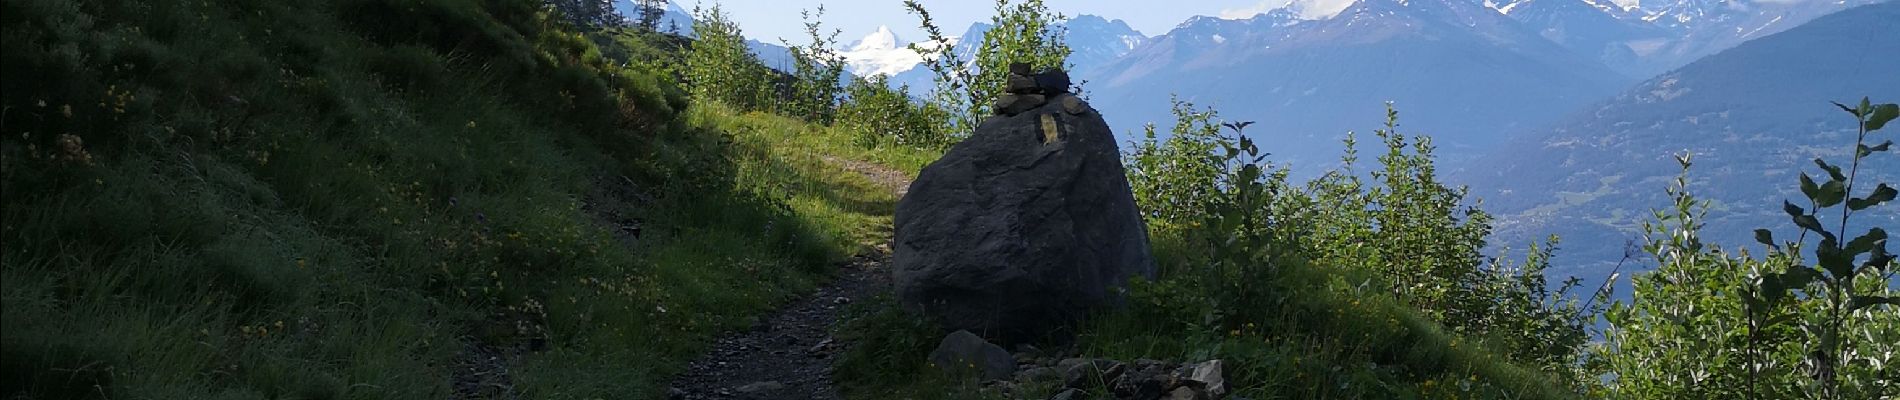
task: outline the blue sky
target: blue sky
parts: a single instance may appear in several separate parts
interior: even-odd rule
[[[805,36],[799,14],[801,9],[813,9],[822,3],[828,11],[822,20],[827,26],[845,30],[838,38],[842,45],[874,31],[880,25],[889,25],[903,40],[916,41],[924,38],[915,17],[906,12],[900,0],[724,0],[719,2],[750,38],[777,44],[780,37],[803,44]],[[1283,4],[1288,0],[1112,0],[1044,0],[1051,10],[1065,15],[1092,14],[1112,19],[1121,19],[1143,33],[1151,36],[1163,33],[1193,15],[1252,14],[1252,10],[1264,10]],[[987,21],[993,13],[993,0],[920,0],[947,35],[958,35],[972,22]],[[690,10],[694,7],[695,0],[673,0],[677,6]],[[710,6],[712,0],[703,0]]]

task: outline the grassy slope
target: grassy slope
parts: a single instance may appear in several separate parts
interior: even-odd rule
[[[444,398],[469,348],[535,349],[512,362],[513,384],[531,398],[656,396],[670,374],[717,332],[823,280],[828,264],[854,252],[894,201],[884,189],[766,139],[806,129],[795,122],[688,105],[668,79],[654,72],[611,67],[586,40],[544,22],[527,0],[137,1],[6,0],[0,7],[5,42],[0,180],[5,185],[4,227],[0,227],[0,398]]]
[[[656,395],[667,375],[715,333],[823,279],[823,267],[879,236],[895,200],[883,189],[824,160],[829,156],[871,160],[913,172],[935,157],[924,151],[864,151],[837,133],[785,119],[685,103],[655,72],[609,68],[584,40],[546,25],[515,1],[334,0],[291,3],[6,0],[4,134],[0,139],[6,203],[0,277],[4,305],[0,396],[178,398],[441,398],[450,390],[451,371],[468,347],[548,347],[514,362],[517,387],[536,399]],[[1253,398],[1368,397],[1470,397],[1474,380],[1479,395],[1546,391],[1540,378],[1449,336],[1401,305],[1357,294],[1344,275],[1295,266],[1280,285],[1290,294],[1280,321],[1263,321],[1258,331],[1201,334],[1152,317],[1176,311],[1161,288],[1129,312],[1109,315],[1082,335],[1079,349],[1091,356],[1234,360],[1231,376]],[[840,334],[859,339],[840,374],[859,398],[974,396],[974,386],[922,370],[923,356],[939,334],[888,308],[873,307]],[[90,164],[60,146],[60,132],[81,137]],[[640,226],[641,236],[618,235],[621,226]]]

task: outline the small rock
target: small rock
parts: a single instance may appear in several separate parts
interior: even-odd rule
[[[849,304],[851,301],[848,297],[836,297],[833,301],[834,304],[841,305]]]
[[[1042,93],[1049,94],[1067,93],[1072,83],[1068,74],[1061,70],[1058,69],[1032,75],[1032,77],[1035,81],[1037,89]]]
[[[1087,395],[1081,389],[1070,388],[1061,391],[1052,396],[1047,400],[1083,400]]]
[[[1109,385],[1118,380],[1126,369],[1126,365],[1118,361],[1102,359],[1071,359],[1062,361],[1064,374],[1064,386],[1071,388],[1090,388],[1105,385]],[[1077,363],[1071,360],[1082,360]]]
[[[1062,374],[1053,368],[1047,367],[1037,367],[1024,370],[1018,373],[1016,379],[1021,382],[1035,382],[1054,381],[1062,378]]]
[[[999,115],[1008,115],[1008,111],[1018,109],[1017,103],[1023,101],[1018,95],[1010,94],[1005,94],[998,97],[993,104],[993,113]]]
[[[1012,74],[1007,77],[1005,92],[1010,93],[1019,94],[1034,93],[1038,90],[1037,81],[1033,78],[1027,75],[1022,75]]]
[[[1189,385],[1198,387],[1207,394],[1208,398],[1218,400],[1226,395],[1228,389],[1224,382],[1223,371],[1223,364],[1221,360],[1209,360],[1192,366],[1192,372],[1186,380]]]
[[[1064,111],[1072,115],[1082,115],[1090,110],[1089,106],[1082,100],[1078,97],[1073,95],[1062,95],[1058,100]]]
[[[1186,386],[1175,388],[1175,389],[1167,394],[1163,399],[1168,400],[1201,400],[1206,399],[1200,393],[1191,388]]]
[[[1032,73],[1032,66],[1028,63],[1022,63],[1018,62],[1009,64],[1009,73],[1015,75],[1028,75]]]
[[[833,343],[832,339],[827,338],[810,347],[808,350],[809,353],[822,353],[830,349]]]
[[[1038,94],[1007,94],[999,97],[993,108],[996,114],[1012,116],[1044,105],[1047,101],[1046,96]]]
[[[744,395],[760,395],[778,391],[784,389],[785,385],[777,381],[761,381],[741,386],[734,389],[735,392]]]
[[[1118,398],[1155,399],[1167,394],[1169,390],[1179,386],[1176,378],[1168,373],[1170,369],[1166,363],[1154,360],[1138,360],[1135,367],[1129,368],[1116,379],[1112,381],[1111,388]]]
[[[1027,353],[1033,355],[1041,354],[1041,350],[1037,347],[1030,344],[1025,343],[1023,344],[1018,344],[1015,350],[1019,353]]]
[[[1002,394],[1006,398],[1014,398],[1013,394],[1019,391],[1015,382],[1004,380],[986,381],[981,389],[985,391]]]
[[[667,391],[667,398],[673,400],[677,400],[684,399],[687,394],[682,390],[676,387],[669,387]]]
[[[929,356],[930,362],[940,368],[950,369],[973,368],[980,374],[983,380],[1006,380],[1014,374],[1016,367],[1013,357],[1001,347],[991,343],[965,330],[959,330],[946,336],[939,345]]]

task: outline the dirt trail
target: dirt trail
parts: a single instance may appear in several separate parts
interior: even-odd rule
[[[693,362],[670,386],[668,398],[682,400],[754,399],[840,399],[831,377],[832,362],[839,349],[828,331],[838,323],[848,305],[890,290],[889,249],[887,243],[876,243],[871,254],[857,256],[842,264],[835,279],[815,292],[765,316],[746,331],[729,333],[717,339],[705,355]],[[858,173],[902,196],[909,186],[909,178],[902,172],[871,163],[826,156],[824,161],[842,169]]]

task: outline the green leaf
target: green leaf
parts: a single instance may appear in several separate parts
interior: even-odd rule
[[[1850,199],[1847,204],[1850,210],[1858,211],[1881,203],[1893,200],[1900,192],[1884,183],[1881,183],[1875,188],[1874,192],[1864,198]]]
[[[1844,249],[1849,258],[1872,250],[1875,246],[1888,239],[1887,233],[1881,228],[1876,227],[1871,229],[1866,233],[1852,240],[1846,245]]]
[[[1800,207],[1784,200],[1784,210],[1789,216],[1797,218],[1806,215],[1806,212]]]
[[[1824,239],[1821,246],[1816,248],[1815,253],[1821,267],[1827,270],[1836,280],[1852,275],[1854,268],[1851,255],[1846,254],[1836,247],[1832,240]]]
[[[1884,273],[1892,266],[1896,256],[1892,254],[1887,253],[1884,242],[1876,245],[1872,251],[1868,261],[1863,264],[1863,267],[1868,268]]]
[[[1800,266],[1790,267],[1787,272],[1781,275],[1782,284],[1788,288],[1798,288],[1807,286],[1821,276],[1813,269]]]
[[[1881,129],[1887,123],[1900,116],[1900,104],[1887,103],[1874,106],[1864,126],[1866,131],[1873,131]]]
[[[1804,229],[1823,235],[1824,239],[1833,237],[1833,234],[1826,231],[1821,225],[1816,217],[1809,215],[1801,215],[1792,218],[1793,222],[1798,226]]]
[[[1893,143],[1890,139],[1874,146],[1858,145],[1856,157],[1863,158],[1876,152],[1886,152]]]
[[[1838,102],[1830,102],[1844,111],[1854,115],[1858,118],[1862,116],[1861,112],[1854,108]]]
[[[1762,296],[1769,305],[1777,302],[1787,294],[1787,287],[1785,284],[1785,274],[1771,273],[1761,277],[1758,283],[1759,290],[1762,292]]]
[[[1848,308],[1849,311],[1855,311],[1872,306],[1879,305],[1900,306],[1900,298],[1890,296],[1868,295],[1863,296],[1854,296],[1850,302]]]
[[[1840,167],[1828,164],[1824,159],[1816,158],[1814,161],[1819,167],[1828,172],[1833,181],[1844,181],[1847,180]]]
[[[1799,175],[1800,185],[1800,189],[1806,198],[1811,199],[1816,199],[1819,195],[1819,185],[1807,174],[1804,172]]]
[[[1843,181],[1835,180],[1823,184],[1819,189],[1819,196],[1814,198],[1817,207],[1830,207],[1840,203],[1846,196],[1846,189]]]
[[[1773,237],[1772,232],[1766,229],[1754,229],[1754,237],[1756,241],[1772,248],[1776,246]]]
[[[1778,324],[1792,321],[1801,316],[1798,314],[1784,314],[1769,319],[1764,323],[1764,327],[1774,326]]]

